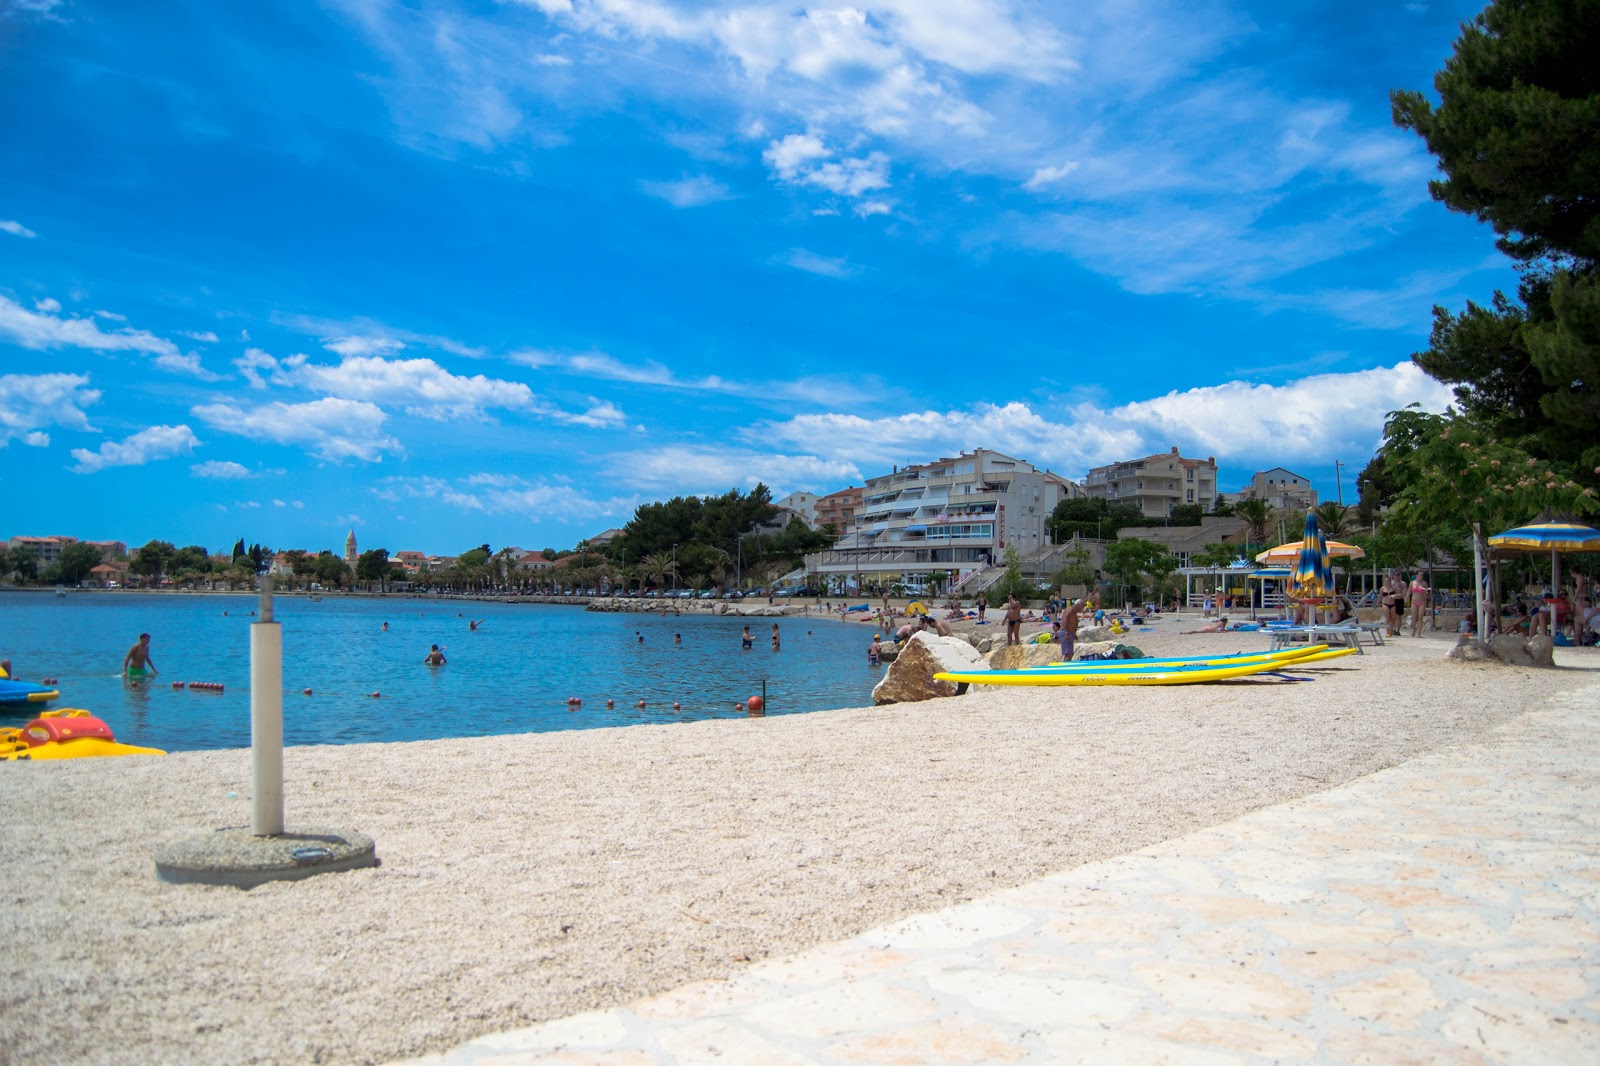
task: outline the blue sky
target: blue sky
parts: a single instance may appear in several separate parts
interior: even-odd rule
[[[20,533],[337,549],[352,525],[363,546],[445,553],[476,544],[568,547],[654,499],[751,487],[826,492],[902,465],[985,445],[1078,478],[1091,466],[1168,449],[1218,457],[1223,490],[1238,490],[1256,469],[1284,464],[1333,495],[1334,460],[1346,463],[1345,498],[1379,438],[1384,414],[1413,400],[1438,410],[1449,392],[1411,367],[1437,302],[1453,308],[1515,284],[1486,228],[1430,202],[1432,163],[1417,137],[1391,127],[1387,91],[1430,86],[1472,4],[898,1],[807,7],[750,0],[542,0],[216,4],[11,0],[0,4],[0,439],[10,536]]]

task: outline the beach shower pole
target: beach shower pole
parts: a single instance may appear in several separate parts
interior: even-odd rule
[[[282,630],[273,617],[271,574],[263,577],[258,620],[251,625],[251,709],[253,810],[252,831],[255,836],[278,836],[284,832],[283,794]]]

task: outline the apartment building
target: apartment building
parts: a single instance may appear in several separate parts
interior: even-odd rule
[[[860,504],[847,530],[831,550],[806,556],[806,571],[837,587],[840,583],[886,584],[916,580],[941,571],[952,581],[1001,557],[1010,544],[1029,555],[1048,543],[1045,523],[1059,501],[1072,494],[1072,482],[1021,460],[984,448],[954,457],[898,469],[866,480]]]
[[[1239,499],[1263,499],[1273,508],[1290,508],[1303,509],[1315,507],[1318,502],[1318,495],[1307,479],[1282,467],[1257,472],[1239,495]]]
[[[25,546],[32,549],[40,569],[58,563],[63,547],[78,541],[76,537],[64,535],[38,536],[12,536],[7,542],[9,551]]]
[[[848,487],[818,498],[815,505],[816,521],[816,528],[820,529],[831,523],[839,533],[848,532],[854,524],[856,515],[863,505],[863,487]]]
[[[776,520],[782,527],[786,527],[791,519],[797,517],[809,528],[818,529],[817,507],[820,499],[816,494],[803,491],[795,491],[780,499],[773,501],[773,506],[779,509],[780,513]]]
[[[1214,456],[1202,461],[1182,457],[1174,446],[1169,452],[1091,469],[1084,483],[1085,494],[1092,498],[1103,498],[1112,503],[1133,503],[1148,517],[1170,516],[1173,506],[1188,504],[1200,506],[1203,511],[1213,510],[1216,495],[1217,469]]]

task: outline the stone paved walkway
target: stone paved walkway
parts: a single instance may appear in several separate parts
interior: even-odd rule
[[[864,933],[853,939],[755,965],[733,980],[699,982],[634,1003],[483,1038],[416,1062],[462,1066],[574,1066],[1031,1063],[1224,1064],[1264,1063],[1600,1063],[1600,685],[1589,685],[1500,730],[1491,743],[1435,753],[1317,795],[1137,852]]]

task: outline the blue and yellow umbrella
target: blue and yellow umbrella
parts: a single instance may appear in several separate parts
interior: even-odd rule
[[[1292,587],[1295,595],[1302,599],[1322,599],[1332,594],[1333,580],[1329,552],[1314,510],[1307,509],[1304,534],[1292,581]]]
[[[1559,594],[1560,584],[1559,553],[1600,551],[1600,531],[1592,527],[1568,522],[1543,522],[1515,528],[1488,538],[1488,545],[1493,549],[1535,552],[1547,550],[1551,552],[1552,566],[1552,592]]]

